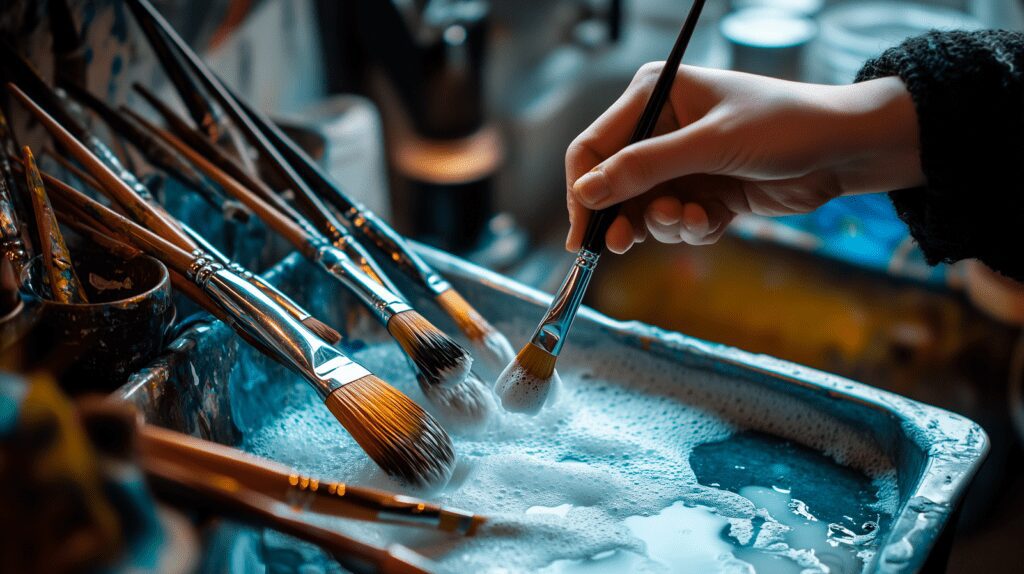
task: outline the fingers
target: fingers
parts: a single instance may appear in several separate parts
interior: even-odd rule
[[[712,198],[684,203],[674,196],[664,196],[652,201],[644,212],[644,221],[652,236],[660,242],[671,244],[683,242],[693,245],[707,245],[717,242],[735,216],[722,202]]]
[[[697,173],[714,173],[719,169],[716,162],[718,141],[709,135],[710,130],[705,121],[701,120],[686,127],[626,147],[605,160],[577,180],[571,190],[576,202],[589,209],[601,209],[641,195],[657,185],[681,177]]]
[[[589,217],[588,209],[577,201],[572,190],[575,183],[582,176],[626,145],[633,130],[636,119],[640,115],[662,65],[658,63],[652,63],[641,68],[623,94],[595,121],[571,143],[566,152],[567,207],[570,220],[570,228],[565,247],[572,252],[579,249]]]

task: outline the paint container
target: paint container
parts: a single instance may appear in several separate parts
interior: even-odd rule
[[[32,259],[22,274],[22,291],[28,306],[37,314],[38,322],[26,346],[34,356],[28,359],[54,372],[65,391],[73,395],[89,392],[109,392],[125,382],[129,375],[154,360],[161,350],[175,315],[168,271],[158,260],[147,256],[139,256],[127,261],[94,249],[74,250],[74,266],[91,303],[86,304],[68,304],[52,301],[43,282],[42,260],[39,256]]]

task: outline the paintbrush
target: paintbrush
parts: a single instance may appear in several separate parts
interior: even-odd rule
[[[125,168],[115,153],[98,138],[71,113],[63,99],[47,84],[33,67],[4,39],[0,38],[0,65],[6,73],[10,81],[16,84],[72,134],[114,171],[127,180],[138,195],[148,201],[151,199],[149,190],[129,171]]]
[[[161,39],[169,44],[235,120],[236,125],[268,160],[305,206],[307,216],[323,218],[318,222],[321,230],[329,234],[341,228],[338,221],[322,204],[321,196],[331,203],[362,236],[373,242],[415,282],[428,290],[438,303],[472,342],[480,355],[498,371],[512,358],[513,350],[507,339],[487,321],[446,281],[409,248],[402,237],[375,215],[347,197],[300,148],[272,124],[233,95],[205,65],[146,0],[130,0],[136,19],[148,21],[148,25],[162,31]],[[353,238],[334,238],[347,243],[358,244]],[[151,43],[159,43],[155,33],[150,39]]]
[[[284,308],[313,332],[332,344],[337,344],[343,338],[339,332],[314,316],[287,295],[258,275],[233,262],[225,255],[211,244],[200,234],[165,211],[165,218],[169,218],[190,243],[190,249],[198,248],[215,258],[217,262],[227,267],[248,281]],[[104,188],[89,174],[84,172],[59,155],[52,156],[79,180],[104,195],[108,195]]]
[[[38,243],[46,280],[50,290],[50,294],[54,301],[62,303],[84,304],[88,303],[88,299],[73,267],[70,254],[56,220],[33,155],[30,148],[27,146],[23,148],[23,158],[27,184],[35,218]]]
[[[433,529],[471,536],[486,519],[467,511],[445,507],[414,498],[374,489],[320,480],[302,475],[287,466],[222,445],[151,425],[141,425],[140,432],[142,456],[178,462],[196,468],[232,477],[242,485],[289,504],[299,510],[366,521],[379,522]]]
[[[251,174],[235,161],[209,142],[205,140],[177,114],[145,87],[135,83],[134,88],[163,119],[170,131],[187,145],[271,205],[297,222],[307,225],[307,217],[300,213],[289,203],[260,179]],[[371,255],[351,235],[324,205],[309,205],[320,216],[317,232],[331,238],[332,242],[362,268],[369,277],[396,293],[400,292],[390,280]],[[151,126],[153,124],[130,109],[122,108],[123,113]]]
[[[252,214],[244,207],[237,202],[224,197],[212,182],[196,170],[175,151],[141,127],[132,117],[119,113],[88,91],[76,85],[68,85],[65,89],[75,99],[97,114],[113,131],[132,145],[151,163],[196,193],[210,205],[216,209],[227,219],[245,223]]]
[[[297,372],[318,391],[329,409],[377,464],[390,474],[411,483],[424,485],[441,483],[450,476],[455,461],[450,438],[434,419],[406,396],[371,373],[312,332],[255,287],[199,250],[190,253],[180,245],[189,243],[178,228],[169,226],[121,180],[24,93],[11,83],[8,90],[54,135],[59,137],[69,150],[119,203],[139,202],[145,220],[161,227],[156,234],[80,193],[68,189],[66,197],[108,228],[130,237],[133,244],[193,281],[236,320],[231,327],[244,331],[261,341],[275,353],[274,357]]]
[[[202,509],[259,527],[272,529],[316,545],[328,552],[345,568],[354,572],[376,572],[384,574],[425,574],[436,570],[429,560],[403,546],[395,544],[385,548],[375,547],[331,530],[307,522],[287,504],[247,487],[231,477],[163,459],[144,459],[143,465],[149,484],[158,494],[177,505],[184,501]]]
[[[220,185],[226,192],[245,204],[270,227],[287,239],[305,256],[348,287],[387,329],[413,363],[421,389],[432,402],[449,411],[449,415],[464,422],[484,420],[491,407],[490,392],[470,370],[471,359],[458,345],[419,314],[401,297],[368,278],[358,266],[301,218],[297,221],[281,212],[217,167],[174,135],[151,124],[147,127],[156,133]],[[139,122],[148,121],[140,117]]]
[[[13,266],[13,271],[16,277],[20,277],[29,260],[29,252],[22,235],[21,224],[15,207],[14,198],[17,192],[17,185],[8,156],[9,149],[7,143],[12,141],[5,115],[0,110],[0,146],[0,179],[0,252],[0,256],[9,261]]]
[[[350,226],[388,255],[390,260],[418,284],[427,288],[437,302],[472,343],[477,354],[497,373],[513,358],[514,352],[506,337],[492,325],[477,311],[447,282],[412,250],[402,237],[372,212],[349,198],[333,180],[293,141],[271,121],[239,100],[240,104],[272,143],[319,195],[331,203],[344,217]]]
[[[127,2],[148,41],[149,46],[154,50],[161,65],[199,130],[204,134],[206,141],[215,144],[225,144],[242,163],[249,173],[256,174],[256,169],[243,142],[236,131],[232,129],[232,118],[226,116],[217,101],[209,96],[207,89],[201,82],[197,82],[185,68],[180,60],[180,55],[173,50],[162,40],[159,26],[152,19],[141,17],[140,6]]]
[[[275,180],[295,194],[295,200],[302,208],[305,214],[335,245],[361,266],[370,277],[395,291],[394,285],[386,281],[386,276],[363,246],[356,241],[329,209],[264,136],[218,78],[214,75],[162,17],[146,0],[130,0],[129,4],[138,22],[147,30],[153,30],[148,35],[151,45],[161,44],[181,59],[165,64],[180,67],[182,73],[193,74],[219,104],[223,107],[234,123],[266,161],[270,173]]]
[[[583,245],[533,336],[501,374],[494,387],[506,410],[528,413],[537,413],[544,404],[553,381],[558,381],[554,370],[557,357],[562,349],[600,256],[605,246],[605,236],[619,209],[618,205],[594,213],[587,226]],[[693,4],[637,124],[628,145],[647,139],[652,135],[658,118],[667,100],[675,77],[704,5],[704,0],[694,0]]]
[[[67,226],[115,256],[128,261],[145,253],[130,245],[131,237],[110,230],[76,205],[64,198],[80,193],[64,182],[42,172],[44,184],[51,194],[59,219],[63,225]],[[278,355],[266,346],[262,342],[235,325],[235,319],[227,313],[197,285],[186,277],[172,269],[168,271],[173,287],[190,299],[215,318],[233,328],[242,339],[265,355],[276,360]]]
[[[133,246],[163,261],[170,269],[194,282],[232,318],[231,326],[262,341],[272,352],[271,356],[296,371],[317,390],[329,409],[377,464],[389,474],[412,484],[432,485],[444,482],[450,474],[454,458],[449,436],[431,417],[405,396],[308,330],[270,299],[232,272],[224,268],[201,252],[189,254],[168,241],[73,189],[53,187],[53,192],[64,200],[75,205],[104,226],[130,241]]]

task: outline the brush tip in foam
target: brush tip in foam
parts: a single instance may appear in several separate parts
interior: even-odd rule
[[[388,474],[409,484],[421,487],[438,487],[446,484],[452,473],[455,463],[455,454],[450,436],[432,416],[395,388],[373,375],[368,375],[338,388],[327,397],[325,404],[367,454]]]
[[[457,425],[465,429],[478,428],[486,424],[498,407],[493,392],[474,372],[470,372],[464,381],[453,387],[447,388],[427,383],[418,377],[419,386],[426,397],[436,408],[437,415],[446,423]]]
[[[554,368],[557,357],[530,343],[525,347],[512,362],[507,365],[497,379],[494,390],[506,411],[527,414],[535,414],[541,410],[548,398],[552,387],[559,383],[559,378]]]
[[[473,341],[475,353],[475,355],[486,368],[492,373],[500,373],[504,368],[508,364],[515,359],[515,351],[507,338],[501,333],[497,331],[492,331],[482,339]]]
[[[441,331],[416,311],[410,310],[398,314],[391,318],[387,325],[387,329],[414,363],[418,372],[430,384],[445,387],[453,387],[464,381],[470,372],[473,360],[469,353],[451,338]]]

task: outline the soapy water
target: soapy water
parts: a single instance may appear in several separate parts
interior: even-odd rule
[[[315,476],[405,492],[489,516],[478,535],[468,538],[402,527],[324,518],[315,519],[351,536],[378,545],[403,544],[435,561],[442,572],[861,572],[874,554],[877,537],[896,509],[898,497],[893,466],[863,434],[787,397],[715,373],[689,370],[672,361],[634,350],[593,353],[577,347],[574,353],[588,358],[586,363],[567,356],[559,364],[563,381],[538,415],[500,414],[483,427],[464,429],[449,425],[459,460],[449,485],[431,492],[412,490],[388,478],[366,457],[308,387],[255,357],[231,382],[257,391],[236,402],[234,415],[246,436],[243,448]],[[338,565],[314,548],[269,530],[263,534],[265,560],[271,572],[336,572]],[[373,344],[354,351],[354,357],[428,409],[432,410],[390,345]],[[779,437],[788,437],[810,446],[805,448]],[[270,376],[270,385],[253,380]]]

